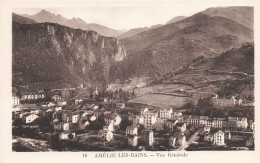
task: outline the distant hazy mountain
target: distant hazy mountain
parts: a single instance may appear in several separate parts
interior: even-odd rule
[[[119,39],[122,39],[133,36],[142,32],[147,31],[152,29],[157,28],[163,25],[161,24],[156,24],[158,25],[154,25],[150,27],[146,27],[140,28],[142,27],[138,28],[135,28],[125,32],[125,33],[122,34],[116,37]]]
[[[165,23],[168,24],[174,23],[181,20],[182,20],[186,18],[185,16],[178,16],[173,18],[167,22]]]
[[[111,72],[110,71],[112,66],[126,58],[126,54],[123,45],[115,38],[101,36],[96,32],[70,28],[62,25],[50,23],[24,24],[13,22],[13,26],[12,30],[13,34],[13,51],[12,49],[13,57],[13,85],[22,85],[28,83],[34,84],[37,83],[44,83],[38,86],[41,87],[50,86],[55,87],[54,83],[58,83],[58,86],[76,86],[82,83],[88,83],[103,84],[109,81]]]
[[[203,13],[204,13],[211,16],[219,16],[227,18],[235,21],[243,25],[244,26],[249,28],[252,29],[254,28],[254,8],[252,7],[220,7],[216,8],[210,8],[202,12]]]
[[[130,30],[125,32],[118,36],[117,37],[118,39],[122,39],[136,35],[142,32],[150,30],[156,28],[163,26],[163,24],[156,24],[158,25],[154,25],[150,27],[138,28],[130,29]],[[165,23],[168,24],[174,23],[183,19],[187,17],[184,16],[179,16],[172,18],[172,19]]]
[[[29,24],[38,23],[32,19],[27,18],[13,13],[12,16],[12,21],[17,23],[24,24]]]
[[[111,37],[115,37],[121,34],[122,32],[97,24],[91,23],[89,24],[87,23],[83,20],[79,18],[75,18],[69,19],[65,18],[60,15],[56,15],[45,10],[43,10],[38,13],[34,15],[21,15],[23,16],[34,20],[38,22],[39,23],[46,22],[55,23],[77,29],[88,30],[93,30],[97,32],[102,35]]]
[[[148,31],[143,32],[131,37],[126,38],[121,40],[125,46],[129,59],[125,65],[129,64],[128,70],[132,71],[128,73],[138,75],[149,76],[160,75],[171,72],[180,67],[189,64],[194,59],[200,56],[203,56],[209,58],[215,57],[224,52],[230,49],[239,47],[246,42],[253,42],[254,38],[254,33],[252,29],[242,25],[244,20],[251,22],[252,18],[248,19],[249,15],[253,15],[253,8],[247,7],[231,7],[230,9],[233,11],[231,15],[227,12],[222,16],[211,14],[213,13],[208,14],[205,11],[184,19],[175,23],[168,24]],[[231,19],[235,11],[240,15],[239,19]],[[240,12],[244,13],[246,9],[247,14],[239,14]],[[222,12],[224,8],[219,8]],[[214,10],[219,10],[216,7]],[[228,10],[228,8],[224,9]]]

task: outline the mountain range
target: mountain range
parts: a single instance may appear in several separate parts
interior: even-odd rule
[[[119,42],[116,38],[101,36],[104,34],[91,30],[82,30],[83,26],[89,29],[90,25],[87,27],[85,22],[80,19],[66,19],[59,15],[56,15],[43,11],[33,16],[13,14],[13,80],[15,85],[22,85],[26,83],[54,83],[54,82],[68,86],[84,83],[106,84],[112,82],[117,79],[123,80],[135,77],[150,77],[155,79],[176,71],[190,65],[197,59],[203,57],[207,59],[215,58],[228,51],[239,48],[249,42],[254,43],[253,18],[253,7],[227,7],[225,8],[211,8],[188,17],[182,17],[171,20],[164,25],[160,25],[153,27],[141,29],[136,34],[132,31],[133,34],[126,34]],[[233,59],[228,60],[234,56],[225,55],[225,64],[230,64]],[[240,66],[244,57],[238,57],[233,63]],[[252,58],[247,61],[248,65],[254,65]],[[52,20],[56,23],[42,23],[46,21],[51,22]],[[55,20],[58,16],[59,20]]]
[[[115,37],[121,34],[123,32],[121,31],[115,30],[98,24],[92,23],[87,23],[83,20],[79,18],[75,18],[69,19],[65,18],[60,15],[56,15],[45,10],[41,10],[40,12],[34,15],[26,15],[28,14],[20,15],[34,20],[39,23],[49,22],[52,23],[57,23],[61,25],[67,26],[72,28],[86,30],[93,30],[104,36],[113,37]]]
[[[130,74],[141,76],[160,76],[169,73],[182,66],[190,64],[195,59],[198,57],[203,56],[207,58],[213,58],[224,52],[233,48],[237,48],[248,42],[253,42],[254,38],[254,32],[250,25],[244,26],[244,22],[249,22],[252,26],[253,22],[253,8],[249,7],[228,7],[226,8],[220,8],[222,16],[219,16],[218,8],[211,8],[199,13],[193,15],[180,21],[162,26],[121,40],[125,47],[128,59],[124,65],[130,64],[127,69],[131,70]],[[237,14],[239,18],[233,16]],[[212,14],[216,12],[216,16]],[[241,14],[240,11],[246,14]]]
[[[131,29],[128,31],[116,37],[119,39],[122,39],[136,35],[143,32],[147,31],[163,26],[163,24],[156,24],[158,25],[154,25],[150,27],[137,28]],[[168,24],[174,23],[181,20],[182,20],[186,18],[185,16],[179,16],[175,17],[165,23]]]

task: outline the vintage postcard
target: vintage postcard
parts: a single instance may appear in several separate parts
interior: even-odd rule
[[[256,1],[190,1],[108,1],[51,2],[43,1],[1,1],[1,36],[2,48],[1,69],[3,80],[1,84],[1,127],[4,145],[1,145],[0,162],[52,162],[91,161],[95,162],[108,161],[141,161],[214,162],[230,162],[231,157],[239,162],[259,162],[260,158],[257,154],[257,74],[257,30],[257,17],[259,9]]]

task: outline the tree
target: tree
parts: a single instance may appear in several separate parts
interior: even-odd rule
[[[121,121],[120,126],[121,131],[122,130],[126,130],[127,126],[130,126],[131,124],[131,122],[126,118],[125,118]]]
[[[70,140],[73,139],[74,135],[73,137],[73,134],[69,133],[71,134],[68,134],[68,137]]]

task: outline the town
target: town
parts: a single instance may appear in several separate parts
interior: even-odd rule
[[[108,85],[106,90],[102,90],[98,87],[88,87],[83,84],[76,88],[56,89],[31,91],[22,88],[13,93],[12,127],[13,137],[13,151],[102,151],[177,151],[184,150],[188,151],[209,150],[254,150],[255,127],[254,118],[254,103],[244,103],[242,99],[233,96],[229,98],[221,98],[216,94],[209,94],[208,98],[200,97],[196,103],[187,103],[180,107],[159,107],[129,102],[139,95],[142,90],[150,86],[142,81],[131,86],[123,87],[119,85]],[[183,89],[178,92],[185,92]]]

